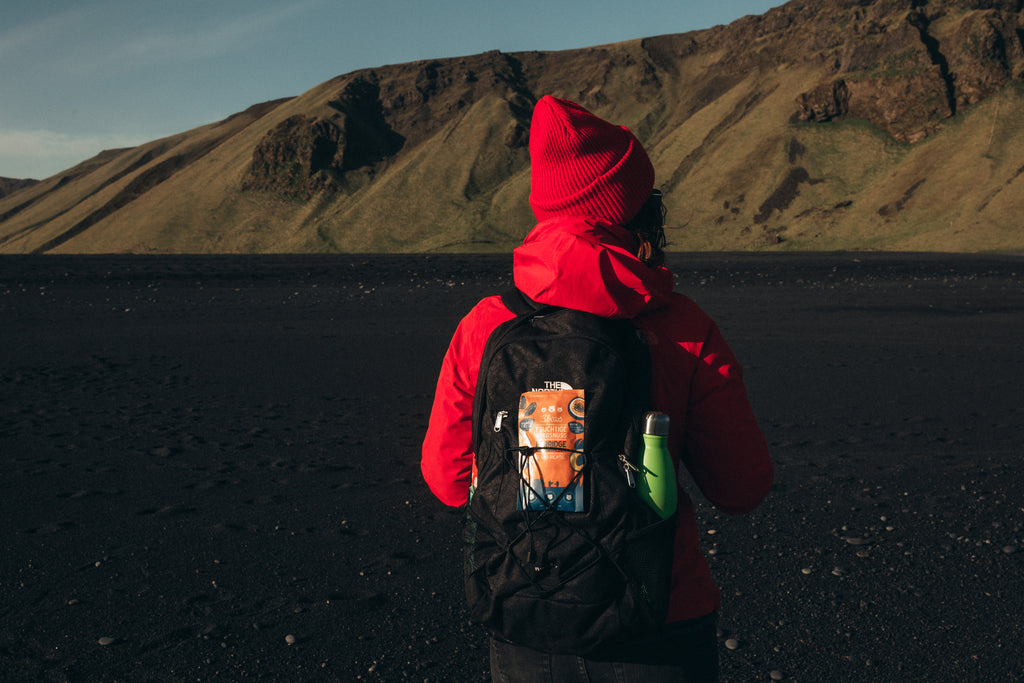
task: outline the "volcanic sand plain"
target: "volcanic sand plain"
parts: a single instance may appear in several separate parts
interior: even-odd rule
[[[458,320],[480,296],[500,292],[511,283],[509,256],[369,256],[2,257],[0,263],[0,496],[5,548],[0,565],[0,668],[10,680],[487,680],[487,640],[464,614],[461,585],[460,514],[433,499],[419,475],[419,449],[442,356]],[[692,487],[705,550],[723,594],[720,641],[723,681],[1006,680],[1024,676],[1018,653],[1024,609],[1024,494],[1020,482],[1024,361],[1024,258],[1010,255],[820,254],[672,254],[677,286],[713,316],[743,364],[749,395],[776,460],[776,485],[760,509],[739,518],[716,513]]]

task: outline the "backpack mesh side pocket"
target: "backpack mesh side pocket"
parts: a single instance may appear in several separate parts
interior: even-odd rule
[[[628,551],[624,559],[628,573],[636,582],[635,588],[640,602],[650,611],[650,618],[656,624],[662,623],[667,613],[668,600],[671,588],[672,551],[677,525],[677,519],[674,515],[666,519],[660,520],[631,534],[627,540]]]

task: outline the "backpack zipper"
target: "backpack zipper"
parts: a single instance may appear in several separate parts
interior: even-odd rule
[[[622,465],[625,475],[627,483],[630,488],[636,488],[635,472],[640,472],[639,468],[631,462],[625,454],[619,454],[619,459]]]
[[[504,410],[497,411],[497,413],[493,428],[493,431],[497,433],[501,431],[502,425],[503,420],[508,416],[508,411]]]

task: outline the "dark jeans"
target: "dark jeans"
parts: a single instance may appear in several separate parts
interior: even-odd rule
[[[719,664],[716,631],[716,613],[695,619],[667,625],[654,637],[624,647],[613,661],[561,654],[553,655],[491,639],[490,658],[492,681],[503,683],[567,683],[571,682],[590,683],[714,683],[718,681]]]

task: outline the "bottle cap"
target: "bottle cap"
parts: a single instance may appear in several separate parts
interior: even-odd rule
[[[664,436],[668,436],[670,427],[670,417],[664,413],[658,412],[647,412],[644,418],[644,433],[649,435]]]

